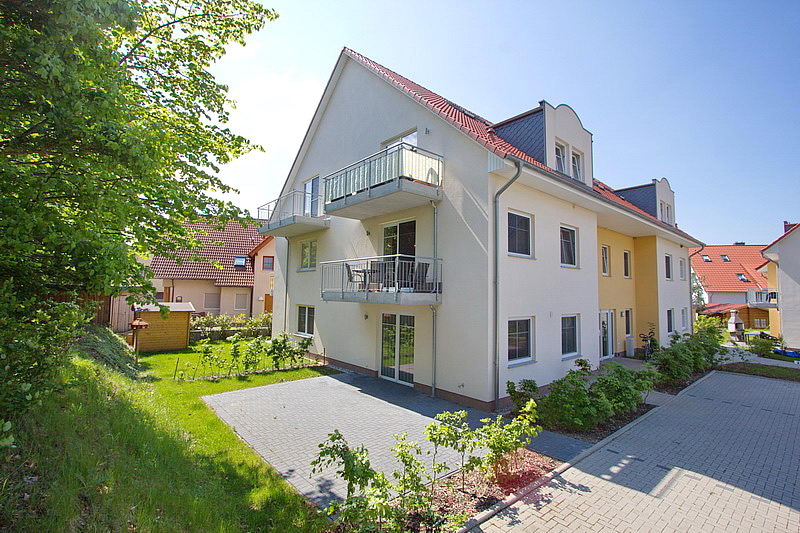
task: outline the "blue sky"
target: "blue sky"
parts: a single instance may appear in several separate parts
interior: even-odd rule
[[[281,17],[232,51],[213,69],[238,103],[229,127],[264,146],[267,151],[248,155],[223,169],[222,178],[242,192],[232,200],[248,210],[277,197],[341,48],[346,45],[494,122],[535,107],[540,100],[571,105],[594,136],[594,176],[617,188],[644,183],[655,177],[668,177],[676,193],[676,218],[680,227],[707,243],[768,243],[782,232],[782,220],[800,221],[800,135],[800,2],[612,2],[312,2],[263,0]]]

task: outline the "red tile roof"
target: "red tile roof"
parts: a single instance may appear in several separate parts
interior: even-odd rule
[[[707,304],[705,308],[701,311],[698,311],[698,314],[706,315],[721,314],[726,313],[734,309],[739,309],[748,307],[744,304],[740,304],[718,303],[715,304]]]
[[[213,280],[216,286],[235,286],[240,287],[253,286],[254,258],[248,254],[266,238],[259,234],[257,226],[253,225],[242,226],[239,222],[228,222],[224,230],[215,229],[210,223],[195,223],[187,225],[193,230],[194,236],[203,243],[202,247],[193,251],[182,250],[175,253],[181,260],[159,256],[154,257],[150,265],[155,279],[182,279]],[[236,256],[245,257],[245,267],[234,267],[233,262]],[[195,261],[191,260],[193,256],[201,259]],[[215,266],[212,262],[218,263],[221,268]]]
[[[558,173],[497,135],[491,122],[364,56],[348,48],[344,48],[343,53],[355,61],[363,65],[405,93],[500,157],[512,156],[554,174]],[[592,190],[607,200],[624,207],[692,241],[699,242],[683,231],[662,222],[656,217],[639,208],[617,195],[613,188],[594,179]]]
[[[706,292],[722,291],[727,292],[742,292],[762,288],[768,288],[768,283],[766,277],[756,270],[763,262],[761,251],[765,248],[764,245],[706,245],[700,253],[694,253],[701,249],[697,247],[688,249],[691,255],[691,266],[704,288]],[[740,281],[736,275],[741,272],[748,278],[747,282]],[[723,261],[720,255],[726,255],[730,258],[730,262]],[[712,262],[703,261],[702,255],[708,255]]]

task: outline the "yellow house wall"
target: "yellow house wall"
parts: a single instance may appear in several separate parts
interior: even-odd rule
[[[780,313],[779,309],[774,309],[768,309],[769,319],[770,334],[777,337],[781,335],[781,328]],[[777,277],[777,265],[771,261],[767,265],[767,277],[769,288],[778,288]]]
[[[636,325],[636,346],[639,347],[638,335],[649,333],[651,326],[655,328],[655,335],[660,338],[660,324],[658,291],[659,283],[659,271],[657,247],[657,237],[652,236],[634,238],[634,278],[636,307],[634,311],[634,321]]]
[[[597,246],[599,289],[599,309],[604,310],[614,310],[614,353],[625,353],[625,319],[621,313],[626,309],[632,309],[633,317],[633,335],[637,335],[636,283],[634,272],[636,262],[635,255],[635,238],[598,226],[597,233]],[[601,249],[603,245],[608,246],[610,253],[610,264],[609,275],[602,275],[602,262]],[[623,256],[624,251],[630,252],[631,264],[630,277],[624,277]]]

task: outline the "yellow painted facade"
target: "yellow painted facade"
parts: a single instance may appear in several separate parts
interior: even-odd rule
[[[631,334],[634,339],[638,339],[636,303],[636,284],[634,275],[635,255],[635,238],[602,227],[598,227],[597,233],[598,251],[599,307],[601,311],[608,310],[613,311],[614,319],[614,353],[625,353],[626,345],[625,317],[624,311],[629,308],[632,312],[632,329]],[[607,247],[609,266],[607,274],[603,273],[603,246]],[[627,251],[629,255],[629,277],[625,276],[624,256]],[[638,341],[634,340],[634,346],[638,346]]]
[[[769,319],[770,334],[776,337],[780,337],[782,335],[781,331],[780,314],[779,309],[768,308]],[[777,265],[771,261],[767,265],[767,278],[769,287],[774,288],[778,287],[777,278]]]
[[[661,339],[659,308],[659,262],[657,242],[657,237],[653,236],[634,237],[634,279],[636,294],[636,307],[634,313],[634,319],[636,326],[637,348],[639,345],[638,334],[647,334],[652,326],[657,337]]]

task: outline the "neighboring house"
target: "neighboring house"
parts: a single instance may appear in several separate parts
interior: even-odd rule
[[[716,316],[726,320],[730,317],[730,311],[735,309],[747,329],[767,329],[770,325],[769,302],[763,300],[769,285],[766,276],[758,270],[764,259],[761,253],[765,245],[748,245],[742,242],[738,242],[732,245],[710,245],[690,249],[691,257],[692,274],[703,289],[704,309],[697,309],[698,313],[710,316]]]
[[[541,102],[536,109],[494,124],[351,50],[343,49],[279,198],[260,209],[259,218],[268,219],[261,232],[278,237],[273,332],[313,338],[313,350],[343,367],[413,386],[421,391],[486,409],[506,403],[505,382],[529,378],[543,386],[565,375],[579,357],[597,367],[602,357],[632,350],[652,327],[660,342],[669,342],[670,333],[691,331],[688,247],[701,244],[674,225],[674,196],[666,180],[653,180],[642,194],[619,192],[593,178],[592,137],[569,106]]]
[[[800,228],[800,224],[792,224],[784,221],[784,234],[763,249],[762,254],[767,261],[758,268],[767,275],[769,290],[761,298],[770,302],[770,328],[773,336],[782,336],[787,347],[794,348],[800,348]]]
[[[203,244],[200,249],[178,252],[181,261],[157,255],[149,263],[160,300],[166,302],[191,302],[198,313],[256,316],[272,310],[274,275],[275,243],[273,238],[260,235],[255,225],[244,227],[239,222],[228,222],[223,231],[215,229],[213,225],[204,223],[189,224],[194,234]],[[191,260],[195,256],[200,260]]]

